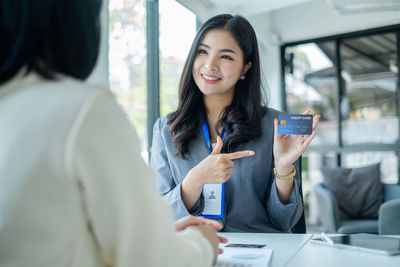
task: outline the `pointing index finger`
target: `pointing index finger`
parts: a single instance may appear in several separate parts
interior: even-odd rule
[[[225,157],[232,160],[235,159],[239,159],[241,158],[255,155],[255,152],[251,150],[244,150],[246,151],[241,151],[230,153],[224,154]]]

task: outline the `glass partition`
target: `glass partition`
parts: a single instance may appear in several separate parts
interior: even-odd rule
[[[336,109],[337,103],[337,97],[336,93],[337,83],[335,76],[334,61],[335,63],[335,42],[331,42],[310,43],[288,47],[285,51],[285,59],[286,63],[285,74],[285,83],[287,110],[288,113],[301,113],[308,109],[314,114],[320,114],[321,118],[319,128],[319,132],[312,144],[313,146],[318,145],[330,145],[338,143],[338,136],[337,113]]]
[[[343,122],[343,143],[348,145],[367,143],[395,143],[399,136],[396,95],[397,72],[396,59],[397,55],[396,42],[396,35],[393,33],[387,33],[346,39],[341,44],[341,52],[342,70],[341,75],[343,79],[343,95],[341,107]]]

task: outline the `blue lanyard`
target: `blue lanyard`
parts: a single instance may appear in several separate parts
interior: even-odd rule
[[[210,139],[208,127],[206,119],[203,119],[202,126],[202,128],[205,139],[210,151],[210,153],[212,152],[212,148]],[[220,136],[222,140],[223,138],[225,129],[223,127],[223,129]]]
[[[222,183],[221,186],[221,209],[219,214],[203,214],[203,211],[200,215],[206,218],[218,219],[222,219],[224,217],[225,211],[225,201],[225,183]],[[212,152],[212,148],[210,138],[208,127],[206,119],[203,119],[202,126],[202,128],[205,139],[210,151],[210,153]],[[220,137],[223,138],[225,129],[223,129]],[[208,184],[204,185],[207,186],[207,185]]]

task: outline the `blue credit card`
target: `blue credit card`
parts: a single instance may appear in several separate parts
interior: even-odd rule
[[[279,114],[278,117],[278,134],[285,135],[311,135],[312,133],[312,129],[313,117],[312,115],[294,114]]]

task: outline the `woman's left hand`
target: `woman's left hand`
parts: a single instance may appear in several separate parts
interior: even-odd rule
[[[320,118],[320,115],[313,116],[312,135],[282,135],[278,134],[278,120],[276,117],[274,120],[274,142],[273,151],[275,162],[275,167],[278,173],[284,175],[288,174],[291,170],[291,164],[299,158],[304,152],[317,133],[316,128]],[[302,114],[310,114],[310,110],[308,110]]]

